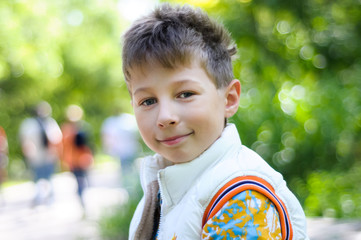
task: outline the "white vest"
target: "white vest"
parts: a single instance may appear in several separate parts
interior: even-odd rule
[[[158,240],[192,240],[201,239],[203,214],[213,197],[223,185],[236,177],[243,176],[253,176],[261,178],[271,185],[287,209],[293,231],[293,239],[308,239],[306,232],[306,220],[303,210],[295,196],[291,193],[281,175],[270,167],[259,155],[241,144],[237,130],[233,124],[229,124],[223,132],[221,137],[207,150],[197,158],[190,162],[174,165],[157,154],[152,157],[148,157],[143,160],[140,173],[142,187],[144,192],[144,196],[138,206],[131,223],[129,235],[129,239],[145,240],[150,237],[153,225],[154,211],[156,204],[155,200],[159,185],[162,200],[161,217],[158,232]]]

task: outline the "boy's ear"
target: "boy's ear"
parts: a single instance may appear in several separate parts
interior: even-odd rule
[[[227,118],[231,117],[237,112],[239,105],[240,96],[241,90],[241,84],[239,80],[235,79],[231,81],[226,90],[225,95],[226,104],[225,107],[225,117]]]

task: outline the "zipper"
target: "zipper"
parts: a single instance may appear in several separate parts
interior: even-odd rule
[[[158,172],[158,177],[157,175],[158,179],[159,190],[160,198],[160,212],[158,228],[157,233],[157,240],[160,240],[161,238],[160,234],[161,230],[160,232],[162,226],[163,210],[164,210],[162,206],[163,204],[164,199],[161,186],[160,177],[160,172]]]

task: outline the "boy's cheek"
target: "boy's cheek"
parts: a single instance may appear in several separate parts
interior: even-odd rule
[[[150,121],[151,116],[146,115],[139,113],[136,109],[134,110],[135,114],[136,121],[140,131],[147,131],[147,130],[152,128],[152,121]]]

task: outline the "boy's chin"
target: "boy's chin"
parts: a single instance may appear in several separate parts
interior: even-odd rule
[[[201,153],[193,154],[192,155],[188,154],[184,156],[180,157],[181,156],[169,156],[169,158],[165,157],[167,160],[175,164],[179,164],[186,163],[190,162],[199,157],[202,153],[201,151]]]
[[[197,156],[190,155],[180,156],[168,156],[168,157],[163,155],[165,159],[166,159],[174,164],[180,164],[190,162],[196,158]]]
[[[181,159],[177,158],[166,158],[166,159],[174,164],[180,164],[190,162],[196,158],[188,158],[190,159],[184,158]]]

